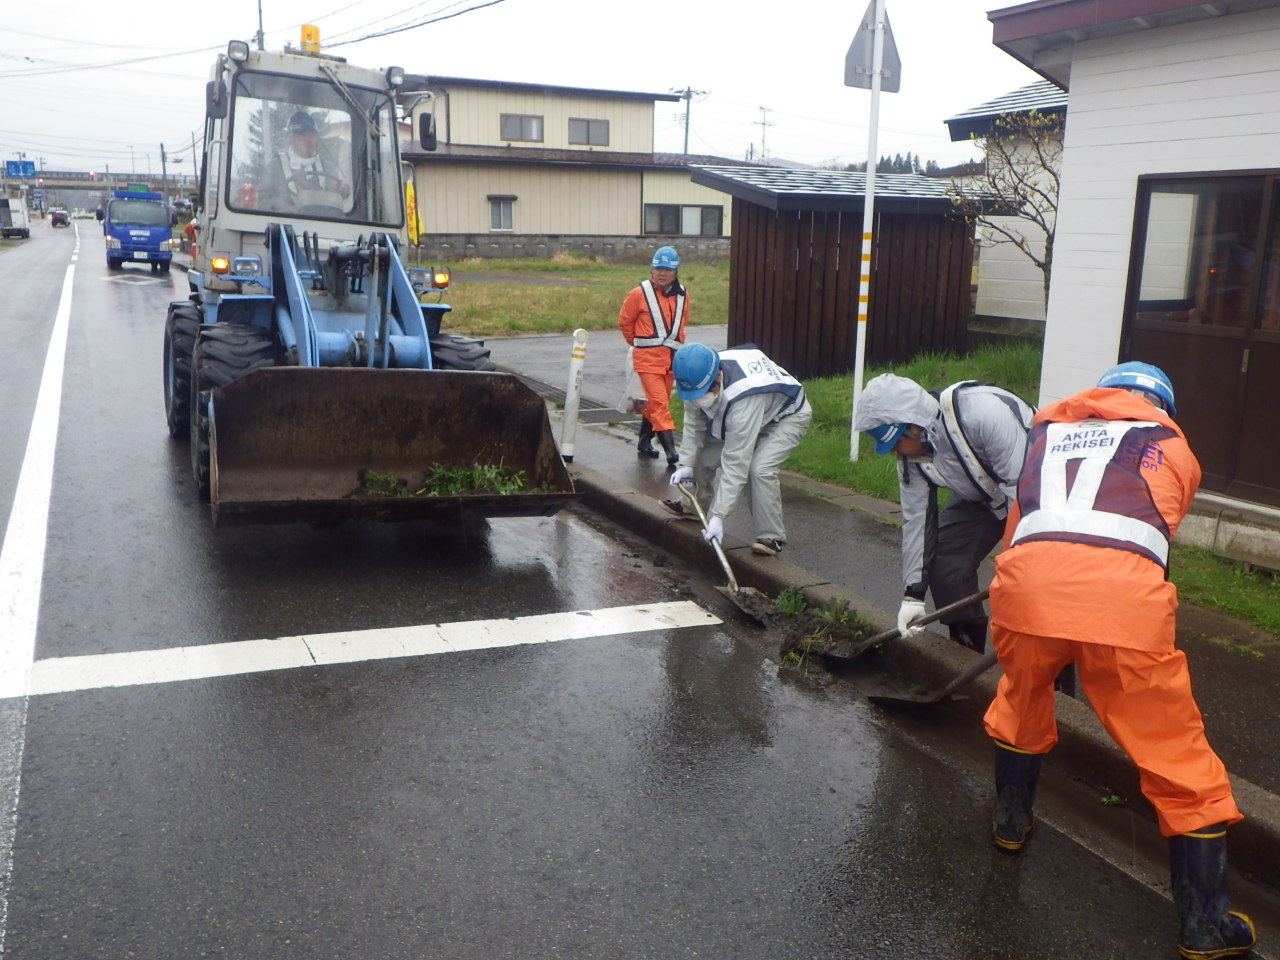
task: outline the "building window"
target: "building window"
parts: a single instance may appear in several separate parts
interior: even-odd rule
[[[569,123],[569,143],[579,145],[605,146],[609,145],[609,121],[592,119],[578,119],[570,118]]]
[[[1253,324],[1255,307],[1250,303],[1256,281],[1265,185],[1262,177],[1242,177],[1153,182],[1144,184],[1145,227],[1142,238],[1136,318],[1223,327],[1246,328]],[[1267,301],[1274,298],[1264,286],[1261,305],[1266,312],[1275,308]]]
[[[518,197],[510,195],[490,195],[488,198],[490,206],[490,231],[510,231],[514,230],[513,218],[514,203]]]
[[[505,141],[520,141],[543,142],[543,117],[534,115],[501,114],[500,122],[500,138]]]
[[[644,234],[656,234],[698,236],[721,236],[723,232],[723,208],[719,206],[664,204],[646,204],[644,211]]]

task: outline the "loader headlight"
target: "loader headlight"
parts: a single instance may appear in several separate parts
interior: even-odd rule
[[[248,42],[239,40],[231,40],[228,45],[227,55],[230,60],[237,63],[242,63],[248,60],[250,48]]]
[[[230,269],[230,259],[225,256],[216,256],[211,258],[211,269],[214,274],[223,275],[227,274]]]
[[[262,274],[262,262],[260,258],[255,256],[236,257],[232,264],[232,270],[236,275],[243,276],[258,276]]]
[[[405,77],[404,68],[393,66],[386,69],[386,80],[389,86],[393,88],[397,88],[403,85]]]

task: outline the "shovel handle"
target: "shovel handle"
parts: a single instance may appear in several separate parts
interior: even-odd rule
[[[739,590],[738,584],[721,546],[718,540],[710,540],[710,542],[728,579],[728,586],[736,595]],[[705,532],[707,526],[707,519],[705,513],[694,492],[680,484],[678,486],[682,495],[693,507]]]
[[[924,625],[935,621],[946,615],[976,603],[984,601],[988,598],[989,590],[983,590],[978,593],[949,604],[913,621],[913,625]],[[843,659],[852,659],[869,649],[882,643],[900,637],[900,632],[896,627],[858,642]]]

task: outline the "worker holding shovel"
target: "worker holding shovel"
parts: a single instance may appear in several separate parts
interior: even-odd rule
[[[1169,546],[1196,493],[1202,471],[1175,421],[1174,387],[1161,369],[1144,363],[1128,362],[1110,369],[1095,387],[1048,406],[1036,416],[990,593],[994,646],[1004,673],[984,723],[996,744],[994,841],[1003,850],[1018,851],[1028,839],[1034,821],[1032,805],[1042,757],[1057,743],[1053,681],[1065,665],[1075,663],[1083,689],[1106,730],[1138,766],[1142,791],[1156,809],[1161,833],[1170,839],[1172,891],[1180,921],[1179,950],[1187,960],[1212,960],[1249,953],[1257,937],[1248,917],[1227,910],[1226,827],[1242,819],[1224,766],[1207,741],[1200,711],[1193,697],[1185,653],[1175,648],[1177,590],[1168,577]]]
[[[1000,541],[1008,508],[1022,463],[1034,408],[1009,391],[984,382],[962,381],[932,394],[908,378],[886,373],[871,380],[861,392],[854,427],[872,437],[877,454],[897,453],[902,517],[902,562],[904,593],[896,624],[903,639],[917,635],[924,627],[911,625],[925,615],[925,593],[931,593],[936,607],[943,607],[978,593],[978,565]],[[980,653],[986,649],[987,619],[980,602],[941,617],[953,640]],[[937,489],[948,488],[953,494],[940,516],[937,509]]]
[[[684,403],[684,421],[678,465],[671,478],[672,485],[694,485],[713,490],[704,535],[710,541],[722,541],[724,521],[746,493],[754,529],[753,553],[764,556],[778,556],[786,541],[779,473],[780,467],[807,432],[813,413],[801,384],[760,350],[743,346],[718,352],[703,344],[685,344],[676,352],[673,364],[675,385]],[[678,500],[663,500],[663,506],[679,517],[693,519],[697,514]]]

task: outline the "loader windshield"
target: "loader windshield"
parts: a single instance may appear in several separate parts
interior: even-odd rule
[[[349,86],[342,91],[327,81],[245,71],[236,77],[230,129],[230,159],[226,203],[232,210],[304,220],[342,221],[392,228],[400,227],[403,221],[393,104],[384,92]]]

